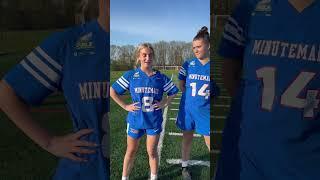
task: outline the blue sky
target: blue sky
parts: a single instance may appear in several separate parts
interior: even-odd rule
[[[142,42],[156,42],[161,40],[168,41],[176,40],[177,41],[191,41],[199,29],[204,25],[210,28],[210,0],[111,0],[110,16],[111,24],[111,44],[122,45],[131,44],[136,45]]]

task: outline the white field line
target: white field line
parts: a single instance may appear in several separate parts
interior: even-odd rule
[[[175,111],[178,111],[180,109],[173,109],[175,108],[169,110]]]
[[[179,100],[182,98],[176,97],[172,99]]]
[[[176,121],[176,118],[169,118],[169,120],[174,121]]]
[[[167,133],[172,136],[183,136],[183,134],[181,133],[171,132]],[[192,136],[197,137],[203,137],[199,134],[195,134]]]
[[[167,118],[168,107],[169,106],[165,107],[163,114],[162,130],[162,132],[161,132],[159,140],[157,149],[159,161],[158,162],[160,167],[161,157],[161,153],[163,145],[164,136],[165,134],[165,130]],[[173,75],[172,73],[171,80],[173,79]]]
[[[201,166],[205,166],[210,167],[210,161],[206,161],[194,160],[189,160],[188,163],[189,165],[194,166],[196,165]],[[165,161],[169,164],[181,164],[182,160],[181,162],[181,159],[168,159]]]

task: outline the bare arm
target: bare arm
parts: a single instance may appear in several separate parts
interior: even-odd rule
[[[110,97],[121,107],[127,111],[134,112],[132,111],[138,110],[141,108],[137,106],[135,105],[139,103],[140,102],[138,102],[131,104],[126,104],[121,98],[119,94],[117,94],[117,93],[111,86],[110,88]]]
[[[81,136],[86,135],[93,132],[89,129],[82,129],[76,133],[70,134],[63,136],[54,136],[50,134],[47,130],[39,126],[39,124],[34,121],[31,113],[28,106],[19,99],[16,95],[13,89],[3,80],[0,83],[0,109],[8,116],[11,121],[38,145],[49,152],[59,157],[63,157],[68,158],[75,161],[87,161],[84,159],[76,156],[72,153],[77,153],[90,154],[96,152],[93,150],[82,149],[81,146],[87,146],[93,147],[97,145],[86,141],[78,140]]]
[[[185,92],[185,87],[186,89],[185,85],[186,81],[184,80],[179,80],[179,89],[183,92]]]
[[[3,80],[0,83],[0,107],[5,114],[13,121],[18,128],[19,128],[27,135],[36,143],[40,146],[45,149],[48,147],[50,140],[52,137],[47,130],[46,130],[41,127],[36,123],[33,120],[28,106],[21,101],[16,95],[13,89]]]
[[[234,60],[226,59],[228,60],[224,60],[223,69],[224,69],[222,74],[223,74],[224,85],[227,90],[229,94],[229,95],[233,97],[235,95],[236,91],[240,84],[241,75],[242,71],[242,61],[240,60]]]

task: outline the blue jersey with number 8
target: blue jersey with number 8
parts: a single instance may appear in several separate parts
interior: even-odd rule
[[[169,96],[176,94],[178,91],[178,89],[174,83],[167,76],[163,74],[158,71],[155,71],[154,75],[150,76],[143,72],[140,68],[136,68],[127,72],[116,81],[111,87],[120,95],[124,94],[126,90],[129,90],[133,103],[138,102],[136,106],[140,106],[140,110],[134,111],[129,113],[127,117],[127,121],[130,125],[132,127],[136,129],[149,129],[159,127],[161,126],[163,118],[162,117],[162,110],[157,110],[154,108],[154,104],[161,101],[164,93],[165,93]]]

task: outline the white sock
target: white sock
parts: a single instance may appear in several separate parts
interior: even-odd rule
[[[126,177],[122,176],[122,180],[129,180],[129,177]]]
[[[155,174],[151,173],[150,178],[150,180],[157,180],[157,174]]]
[[[183,168],[188,166],[188,160],[186,161],[182,161],[182,166]]]

